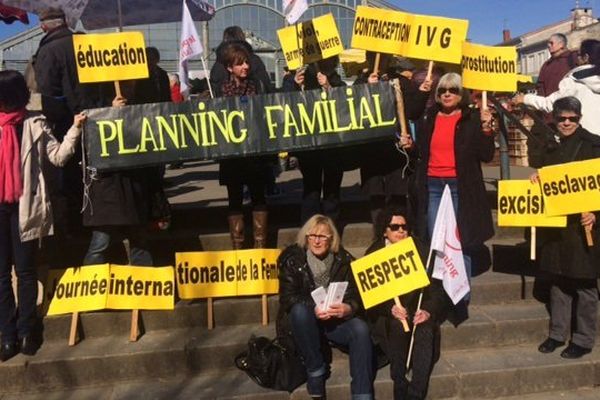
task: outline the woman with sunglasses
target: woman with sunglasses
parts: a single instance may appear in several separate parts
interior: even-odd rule
[[[492,115],[488,109],[479,110],[467,107],[466,101],[470,97],[463,92],[461,76],[455,73],[447,73],[440,78],[436,91],[436,105],[430,109],[419,124],[417,134],[417,149],[419,153],[419,161],[416,172],[417,214],[416,234],[422,238],[431,238],[437,213],[445,185],[449,186],[456,216],[467,273],[471,276],[471,254],[479,250],[484,242],[492,237],[494,233],[491,211],[484,184],[481,163],[491,161],[495,151],[492,124]]]
[[[317,214],[309,219],[300,230],[295,244],[285,249],[278,259],[280,288],[279,293],[280,306],[277,324],[278,336],[292,336],[305,365],[307,374],[307,392],[314,399],[326,399],[325,382],[329,374],[325,344],[329,342],[347,349],[350,357],[351,391],[353,400],[373,400],[373,383],[374,375],[372,345],[369,329],[365,321],[356,316],[362,311],[361,301],[350,266],[353,257],[341,247],[339,235],[332,220],[328,217]],[[327,289],[331,282],[349,282],[342,303],[332,305],[326,310],[317,307],[310,293],[319,287]]]
[[[557,99],[569,96],[575,97],[582,103],[582,111],[581,124],[583,128],[596,135],[600,135],[600,113],[598,113],[598,106],[600,103],[600,40],[588,39],[583,41],[580,46],[578,61],[579,66],[570,71],[559,83],[559,89],[555,92],[550,94],[545,97],[532,94],[518,94],[512,100],[514,104],[524,104],[546,112],[551,112],[553,108],[553,104]]]
[[[424,289],[423,301],[419,310],[417,308],[420,291],[413,292],[400,297],[401,303],[400,308],[391,300],[378,305],[366,311],[375,343],[380,346],[390,361],[390,374],[393,381],[394,400],[410,400],[425,399],[432,370],[440,355],[440,335],[439,326],[445,319],[446,314],[452,303],[443,289],[441,281],[430,277],[431,285]],[[387,208],[380,213],[376,227],[378,237],[365,253],[368,254],[406,239],[410,236],[410,230],[404,213],[401,209]],[[406,378],[406,363],[411,336],[411,332],[404,332],[401,321],[408,321],[409,325],[416,325],[412,362],[412,378],[410,382]],[[419,242],[415,241],[419,247]]]
[[[598,265],[599,254],[597,221],[600,216],[598,212],[586,212],[579,214],[572,214],[567,217],[567,226],[563,228],[540,228],[538,232],[539,263],[541,272],[548,275],[552,285],[550,291],[550,323],[549,336],[537,349],[543,353],[550,353],[563,346],[571,333],[570,344],[560,353],[561,357],[569,359],[578,358],[592,351],[596,339],[598,298],[597,280],[600,276]],[[573,97],[565,97],[554,101],[552,114],[558,130],[558,145],[549,146],[539,162],[541,166],[552,165],[600,157],[600,139],[580,126],[582,105],[579,100]],[[591,229],[595,245],[591,247],[586,246],[585,229]],[[537,183],[539,178],[536,172],[531,178],[532,182]]]

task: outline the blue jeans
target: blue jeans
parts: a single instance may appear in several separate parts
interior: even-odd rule
[[[18,338],[22,338],[30,334],[34,327],[37,319],[36,304],[38,291],[36,271],[33,258],[36,240],[21,243],[19,231],[19,204],[0,203],[0,330],[2,334],[2,343],[16,342]],[[14,262],[18,283],[17,292],[19,301],[17,307],[13,293],[11,271]]]
[[[108,262],[106,252],[109,247],[112,240],[121,240],[126,237],[129,241],[129,259],[130,265],[145,266],[153,266],[153,260],[147,245],[145,235],[144,228],[140,226],[109,226],[105,227],[97,227],[94,229],[87,253],[84,259],[83,265],[89,265],[104,264]]]
[[[325,363],[321,349],[321,334],[336,344],[349,348],[350,373],[352,378],[351,391],[353,400],[373,400],[373,382],[374,378],[373,357],[373,346],[368,326],[364,321],[358,318],[353,318],[346,320],[337,319],[322,321],[316,318],[313,307],[302,304],[295,304],[292,308],[289,315],[294,339],[303,358],[308,377],[307,389],[311,395],[323,395],[324,393],[311,392],[310,380],[323,379],[323,386],[328,367]]]
[[[440,204],[444,189],[446,184],[448,185],[451,193],[452,200],[455,216],[457,219],[459,203],[458,197],[457,178],[446,178],[428,177],[428,230],[429,238],[432,237],[435,221]],[[471,256],[466,255],[463,247],[463,257],[466,271],[470,281],[471,275]]]

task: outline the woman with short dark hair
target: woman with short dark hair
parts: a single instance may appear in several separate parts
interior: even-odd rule
[[[350,358],[351,390],[353,400],[372,400],[374,375],[372,345],[369,330],[366,322],[356,316],[362,309],[359,295],[350,266],[353,257],[341,247],[339,235],[333,221],[328,217],[318,214],[313,216],[303,225],[298,234],[296,244],[290,246],[283,251],[278,260],[280,289],[279,294],[280,307],[277,324],[279,335],[292,336],[305,365],[308,378],[307,383],[308,394],[314,399],[326,399],[325,383],[329,373],[329,367],[323,353],[323,344],[329,341],[348,349]],[[327,288],[333,282],[349,282],[342,303],[332,304],[327,310],[318,308],[310,293],[319,287]]]
[[[80,114],[75,116],[74,124],[65,136],[62,143],[54,137],[43,115],[25,110],[30,94],[23,76],[18,71],[0,71],[0,330],[1,334],[0,360],[4,362],[19,352],[29,355],[34,355],[41,343],[41,333],[35,330],[36,321],[37,279],[33,257],[36,244],[41,238],[53,234],[53,216],[45,178],[44,159],[57,166],[63,166],[74,154],[85,117]],[[11,270],[14,262],[17,277],[18,307],[13,296]]]
[[[561,353],[561,357],[571,359],[581,357],[591,351],[595,343],[597,327],[598,293],[597,280],[600,276],[598,265],[599,254],[597,221],[600,216],[598,211],[567,215],[567,226],[563,228],[539,228],[538,239],[540,272],[549,275],[552,285],[550,291],[550,326],[548,338],[537,348],[543,353],[549,353],[564,345],[567,339],[571,338],[569,345]],[[600,157],[600,138],[592,134],[580,126],[582,106],[579,100],[573,97],[565,97],[554,101],[552,113],[558,132],[558,145],[549,146],[540,161],[540,167],[596,158]],[[585,229],[590,229],[594,238],[594,246],[588,248],[585,237]],[[536,172],[531,178],[532,182],[538,183],[539,178]],[[572,328],[572,321],[576,322]]]
[[[430,277],[431,284],[423,290],[423,301],[419,308],[419,290],[400,296],[401,306],[396,305],[392,299],[367,310],[369,320],[374,340],[382,349],[390,361],[390,374],[393,381],[393,400],[414,400],[425,399],[432,370],[440,355],[440,327],[452,305],[442,286],[442,281]],[[401,208],[385,208],[379,215],[376,227],[376,239],[366,251],[366,255],[409,238],[412,233],[405,213]],[[406,377],[406,364],[411,336],[411,332],[403,332],[402,321],[406,321],[415,327],[415,338],[412,356],[412,377],[410,381]],[[415,240],[417,247],[421,247],[419,241]]]

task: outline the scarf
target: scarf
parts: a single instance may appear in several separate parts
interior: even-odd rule
[[[21,164],[19,142],[17,135],[17,126],[23,122],[26,113],[25,109],[9,113],[0,112],[0,202],[11,203],[16,203],[19,199],[22,193],[22,189]]]
[[[306,253],[307,258],[307,262],[311,271],[313,275],[316,286],[323,286],[324,288],[328,288],[330,277],[330,273],[334,258],[333,254],[331,252],[322,260],[318,258],[308,249]]]

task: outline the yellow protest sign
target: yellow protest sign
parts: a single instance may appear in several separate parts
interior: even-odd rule
[[[147,267],[110,265],[110,280],[112,289],[109,293],[106,307],[110,309],[137,309],[170,310],[174,309],[174,271],[173,267]]]
[[[343,52],[344,48],[334,19],[331,13],[320,17],[281,29],[277,31],[280,42],[287,65],[290,70],[298,69],[305,64],[313,63],[325,58],[336,56]]]
[[[149,74],[146,57],[144,37],[141,32],[123,32],[121,33],[95,34],[79,34],[73,35],[73,43],[79,80],[82,83],[114,81],[147,78]]]
[[[49,306],[47,315],[57,315],[67,313],[100,310],[105,308],[110,279],[109,264],[103,264],[63,270],[49,270],[48,280],[45,286],[45,300],[49,302]]]
[[[174,309],[174,276],[173,267],[162,267],[112,266],[108,264],[103,264],[62,270],[50,270],[45,298],[49,302],[48,315],[54,315],[77,312],[99,310],[107,308],[116,309]]]
[[[464,41],[462,49],[462,68],[463,86],[467,88],[481,90],[507,92],[514,92],[517,88],[517,57],[516,46],[506,47],[487,46],[465,42]]]
[[[600,158],[590,160],[573,162],[545,167],[539,170],[542,191],[548,215],[563,215],[600,210]]]
[[[408,293],[428,285],[429,280],[415,245],[412,238],[408,238],[355,261],[351,264],[354,277],[366,309],[400,295]]]
[[[468,20],[454,19],[434,16],[411,14],[403,12],[362,6],[358,6],[356,12],[351,47],[377,52],[401,55],[406,57],[459,64],[461,59],[462,49],[462,42],[466,39],[468,28]]]
[[[567,222],[565,216],[550,217],[545,214],[544,202],[539,184],[534,184],[527,180],[503,180],[499,181],[498,194],[498,226],[529,227],[539,226],[550,227],[565,227]]]
[[[279,290],[277,259],[280,253],[279,249],[251,249],[244,250],[176,253],[176,277],[179,296],[184,299],[206,298],[251,295],[276,294]]]

